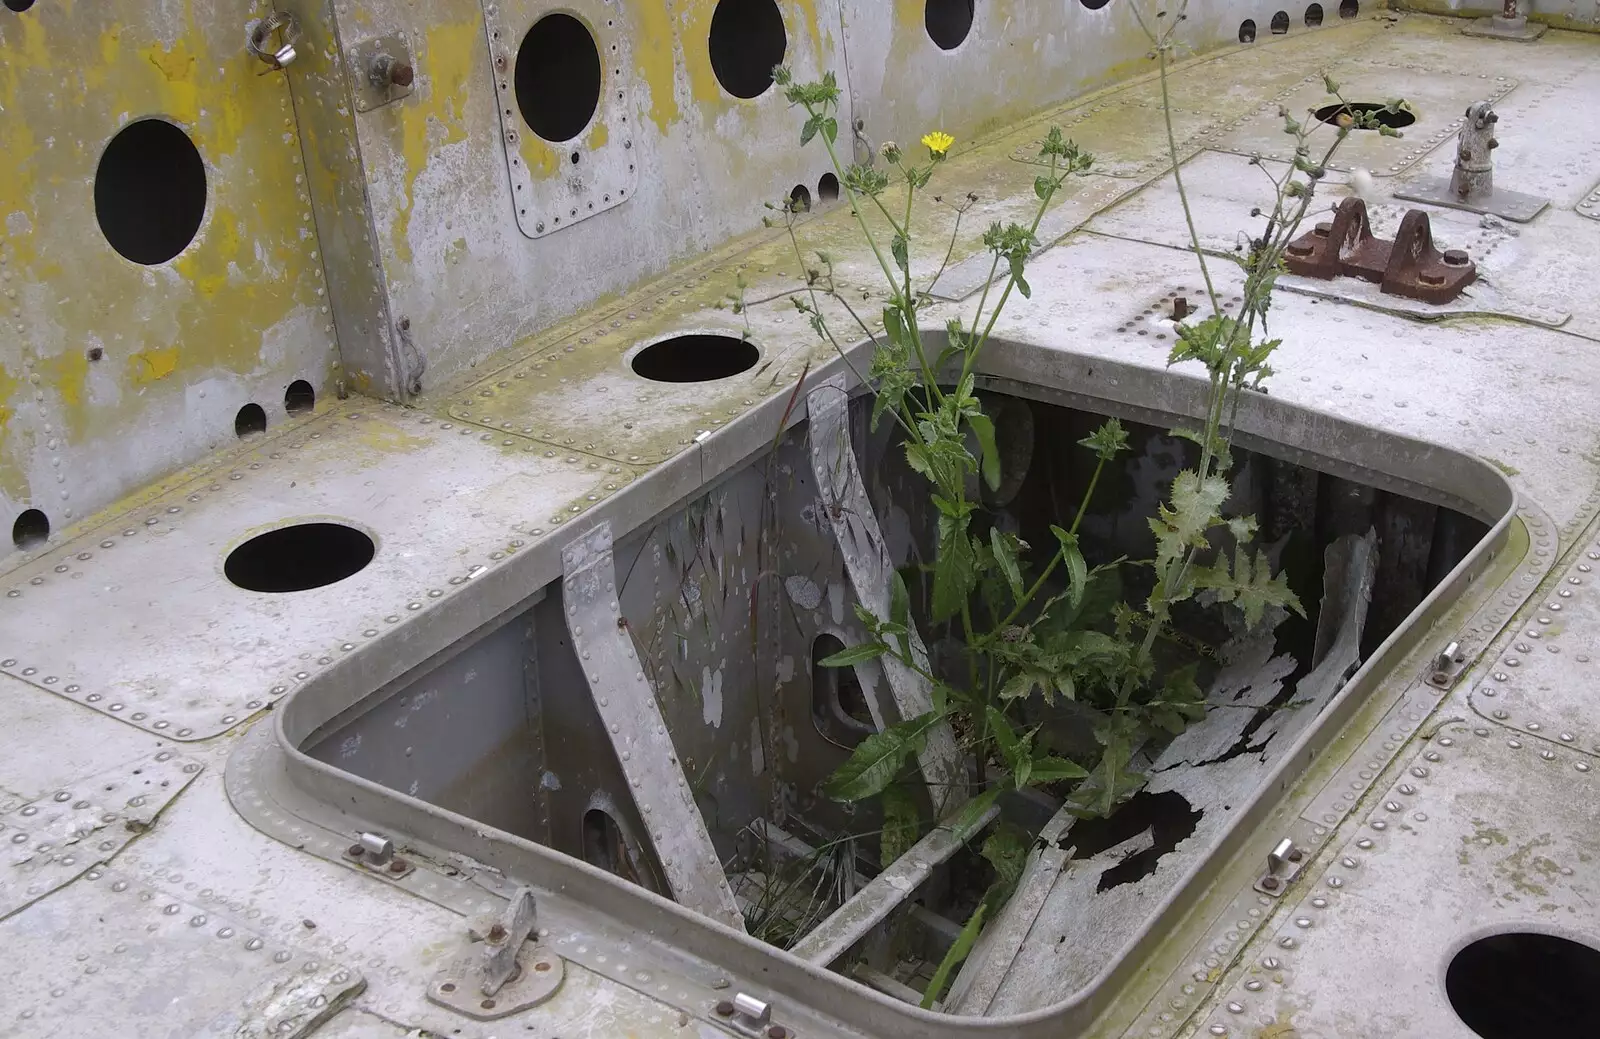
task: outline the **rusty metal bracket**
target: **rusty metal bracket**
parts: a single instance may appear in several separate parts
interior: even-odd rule
[[[1259,892],[1274,897],[1280,897],[1302,868],[1306,858],[1303,850],[1296,846],[1290,838],[1285,837],[1277,843],[1267,857],[1267,868],[1258,878],[1253,886]]]
[[[344,850],[343,858],[367,871],[384,877],[390,880],[399,880],[412,872],[415,867],[410,861],[396,854],[392,841],[382,834],[363,832],[358,835],[357,841]]]
[[[1326,280],[1345,275],[1380,284],[1384,293],[1441,305],[1453,301],[1477,276],[1476,266],[1463,249],[1438,250],[1434,245],[1428,215],[1419,209],[1407,212],[1393,242],[1373,235],[1364,201],[1352,196],[1340,204],[1331,223],[1320,223],[1288,245],[1285,258],[1288,269],[1293,274]]]
[[[1448,690],[1465,671],[1468,663],[1467,655],[1458,641],[1453,640],[1440,652],[1430,666],[1427,681],[1435,687]]]
[[[542,1004],[554,996],[565,978],[565,961],[538,945],[536,932],[537,908],[533,890],[523,887],[516,890],[501,916],[469,929],[470,947],[442,968],[427,991],[429,1001],[477,1020],[495,1020]],[[531,939],[533,945],[519,957]]]

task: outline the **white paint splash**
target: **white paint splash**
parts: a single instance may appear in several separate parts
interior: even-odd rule
[[[704,724],[720,728],[722,709],[722,673],[720,669],[713,673],[708,666],[703,669],[701,688],[701,695]]]

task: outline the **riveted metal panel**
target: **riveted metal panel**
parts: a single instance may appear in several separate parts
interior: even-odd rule
[[[578,456],[546,459],[408,410],[369,403],[347,404],[177,484],[165,494],[6,575],[0,634],[1,671],[151,731],[187,741],[217,734],[280,698],[312,675],[408,618],[441,604],[531,540],[530,496],[543,492],[560,502],[610,494],[601,486],[627,477]],[[364,531],[377,545],[371,565],[334,585],[289,593],[251,592],[234,585],[222,574],[226,556],[251,537],[286,525],[306,521],[343,523]],[[345,478],[354,454],[326,430],[335,425],[361,432],[364,480]],[[43,637],[33,619],[43,613],[57,620]],[[461,451],[464,432],[478,443],[469,463]],[[449,524],[427,522],[435,511],[451,515]]]
[[[633,138],[638,122],[638,107],[629,98],[624,70],[633,67],[631,36],[616,21],[616,6],[609,0],[577,0],[554,12],[578,19],[595,41],[600,67],[597,109],[587,125],[572,138],[555,142],[540,137],[519,114],[516,79],[519,43],[541,19],[555,10],[541,0],[484,0],[484,19],[497,95],[500,126],[512,188],[512,204],[517,225],[528,238],[540,238],[629,201],[640,178]]]
[[[235,414],[248,402],[260,404],[273,424],[283,419],[285,388],[299,379],[326,393],[337,379],[333,323],[288,82],[245,51],[245,21],[262,13],[261,5],[141,4],[40,4],[0,17],[0,109],[0,221],[5,323],[0,338],[0,417],[8,433],[0,445],[0,509],[9,523],[27,504],[44,511],[58,532],[148,480],[233,439]],[[96,184],[134,186],[135,178],[99,168],[109,142],[130,123],[159,119],[180,128],[199,152],[205,179],[204,212],[195,238],[171,260],[148,266],[125,258],[110,245],[97,220]],[[104,201],[110,211],[124,212],[152,204],[135,191],[126,199]]]

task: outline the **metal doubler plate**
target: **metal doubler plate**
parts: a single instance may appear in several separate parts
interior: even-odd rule
[[[539,238],[628,201],[638,181],[638,156],[633,139],[637,116],[630,102],[625,70],[632,69],[630,36],[612,0],[567,0],[557,13],[580,20],[595,41],[601,68],[598,105],[588,124],[574,138],[550,142],[536,135],[520,113],[515,80],[519,48],[531,28],[551,12],[548,4],[530,0],[490,0],[483,5],[485,28],[494,76],[501,135],[512,186],[514,213],[518,227],[528,238]]]
[[[308,1035],[362,992],[366,983],[358,971],[287,948],[269,937],[117,871],[94,868],[80,881],[0,923],[0,944],[7,952],[8,984],[0,1035],[26,1037],[140,1035],[230,1036],[239,1039],[288,1039]]]
[[[0,578],[0,671],[152,732],[182,740],[213,736],[281,697],[320,670],[405,620],[435,606],[542,532],[554,513],[574,514],[631,478],[621,467],[577,455],[546,456],[526,445],[398,408],[354,401],[269,439],[33,560]],[[231,584],[222,571],[227,554],[253,536],[301,521],[342,523],[365,532],[378,546],[371,563],[352,576],[321,588],[280,594],[252,592]]]
[[[1600,673],[1600,648],[1592,640],[1592,633],[1600,622],[1600,599],[1595,588],[1600,566],[1600,539],[1591,539],[1568,569],[1554,577],[1492,665],[1489,674],[1472,690],[1471,703],[1477,715],[1550,743],[1537,742],[1542,754],[1571,749],[1600,755],[1600,719],[1595,715],[1593,690]]]

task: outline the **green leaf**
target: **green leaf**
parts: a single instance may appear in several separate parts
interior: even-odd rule
[[[1071,761],[1055,756],[1045,756],[1032,760],[1032,772],[1034,781],[1044,783],[1065,779],[1077,779],[1086,777],[1089,773],[1085,769]]]
[[[1260,623],[1268,605],[1277,605],[1305,617],[1303,606],[1288,584],[1287,575],[1281,572],[1274,578],[1271,573],[1270,564],[1265,552],[1259,551],[1253,557],[1240,545],[1235,551],[1231,573],[1225,556],[1214,567],[1195,568],[1194,584],[1196,589],[1208,589],[1214,593],[1218,602],[1233,602],[1243,611],[1247,627],[1254,629]]]
[[[929,1009],[941,997],[953,971],[968,957],[982,930],[989,906],[987,902],[982,902],[965,924],[938,967],[927,987],[920,1005],[924,1009]]]
[[[870,642],[847,648],[818,661],[818,666],[833,668],[844,667],[875,659],[889,651],[889,647],[881,642]]]
[[[1034,188],[1037,197],[1042,201],[1047,201],[1060,186],[1061,181],[1045,176],[1040,176],[1035,179]]]
[[[1010,788],[1009,777],[997,777],[996,782],[990,787],[968,800],[954,815],[939,825],[953,833],[959,841],[964,841],[970,838],[983,822],[986,815],[1000,795]]]
[[[1080,817],[1105,817],[1143,785],[1144,777],[1127,769],[1131,755],[1130,728],[1133,723],[1127,720],[1113,720],[1098,736],[1102,737],[1104,748],[1100,762],[1067,800],[1068,809]]]
[[[1002,712],[990,705],[986,710],[986,718],[1004,759],[1010,768],[1016,770],[1019,762],[1023,761],[1026,756],[1026,751]]]
[[[1010,259],[1010,271],[1017,289],[1025,299],[1031,298],[1031,288],[1024,277],[1025,256],[1013,255]]]
[[[990,539],[996,562],[1002,572],[1016,599],[1020,602],[1025,592],[1012,536],[1003,533],[997,528],[992,527],[990,531]]]
[[[893,237],[891,244],[891,251],[896,264],[902,272],[908,271],[909,262],[908,251],[908,241],[904,236],[897,234]]]
[[[994,425],[991,419],[980,412],[967,414],[967,420],[974,432],[980,447],[982,471],[985,481],[991,490],[998,489],[1001,479],[1001,470]]]
[[[838,123],[836,118],[830,117],[823,120],[822,127],[822,132],[828,143],[831,144],[836,143],[838,135]]]
[[[1080,549],[1077,536],[1053,524],[1050,529],[1057,539],[1061,547],[1062,558],[1068,569],[1068,599],[1071,610],[1076,612],[1081,606],[1088,582],[1088,570]]]
[[[909,593],[902,574],[898,569],[891,573],[891,582],[890,621],[901,626],[910,626]]]
[[[1163,567],[1180,556],[1190,547],[1200,548],[1206,545],[1205,534],[1219,519],[1219,509],[1230,493],[1227,481],[1214,474],[1203,479],[1193,470],[1184,470],[1174,479],[1169,503],[1162,503],[1158,508],[1158,516],[1150,519],[1150,526],[1157,539],[1157,567]],[[1166,589],[1169,600],[1177,601],[1176,590]]]
[[[954,517],[942,514],[939,518],[940,543],[935,565],[935,572],[931,609],[931,620],[937,625],[958,614],[975,587],[974,551],[967,533],[968,516]]]
[[[996,827],[983,844],[980,854],[995,870],[997,877],[997,885],[1008,891],[1013,889],[1022,876],[1031,844],[1031,839],[1021,827],[1006,822]]]
[[[897,724],[867,737],[852,754],[824,783],[824,792],[831,799],[846,803],[860,801],[878,794],[888,787],[908,759],[922,749],[929,731],[943,720],[943,716],[935,711],[917,718]]]
[[[1114,460],[1117,455],[1128,450],[1128,434],[1117,418],[1110,418],[1090,436],[1079,441],[1078,444],[1093,451],[1100,460],[1108,462]]]
[[[914,845],[919,837],[920,818],[916,801],[904,787],[890,785],[884,792],[882,802],[884,822],[880,838],[880,867],[886,868]]]
[[[1004,683],[999,692],[999,698],[1005,702],[1028,696],[1037,683],[1037,673],[1030,670],[1024,670],[1015,675]]]
[[[814,137],[821,127],[821,116],[813,116],[806,121],[801,132],[800,143],[802,147],[809,143]]]

